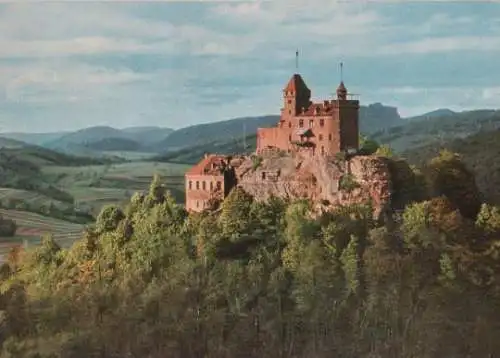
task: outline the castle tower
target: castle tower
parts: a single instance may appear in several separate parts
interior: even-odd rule
[[[337,97],[336,101],[337,117],[339,124],[339,143],[338,151],[359,150],[359,102],[360,101],[348,98],[349,94],[342,79],[336,91]]]
[[[297,115],[301,112],[303,108],[307,109],[310,104],[311,92],[300,75],[296,73],[290,79],[286,86],[283,90],[283,94],[284,104],[282,111],[282,117],[292,117]]]

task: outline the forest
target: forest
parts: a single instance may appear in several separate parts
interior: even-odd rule
[[[340,357],[399,358],[500,357],[499,322],[500,282],[500,208],[482,198],[472,173],[457,154],[444,151],[420,168],[394,166],[393,208],[379,218],[373,218],[371,203],[341,207],[323,214],[315,213],[310,202],[302,200],[290,202],[276,197],[264,203],[236,188],[215,210],[189,215],[174,200],[159,177],[155,177],[147,193],[134,195],[125,207],[105,206],[94,224],[70,249],[62,249],[51,236],[45,237],[42,245],[28,250],[14,249],[1,269],[0,323],[1,357],[53,358],[114,357]]]

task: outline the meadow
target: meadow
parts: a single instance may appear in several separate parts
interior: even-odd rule
[[[0,262],[13,246],[28,244],[28,246],[34,245],[38,245],[45,234],[52,234],[57,243],[63,247],[69,247],[76,239],[80,238],[85,225],[76,224],[30,212],[14,210],[0,209],[0,214],[5,218],[14,220],[18,227],[15,237],[0,238]]]

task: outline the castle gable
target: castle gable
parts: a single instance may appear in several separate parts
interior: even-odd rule
[[[208,155],[204,158],[197,164],[187,171],[186,175],[219,175],[223,174],[224,169],[226,165],[225,156],[215,155]]]

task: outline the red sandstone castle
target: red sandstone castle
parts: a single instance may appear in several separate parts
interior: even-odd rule
[[[359,140],[359,101],[351,98],[343,82],[338,86],[335,99],[327,100],[317,103],[311,102],[311,92],[299,74],[294,74],[284,89],[283,94],[284,103],[279,122],[275,128],[258,128],[257,133],[257,140],[256,155],[268,150],[280,150],[288,152],[304,152],[310,155],[333,155],[342,151],[358,150]],[[186,173],[186,210],[191,211],[201,211],[209,207],[212,199],[223,199],[237,183],[235,172],[226,156],[208,155]]]

